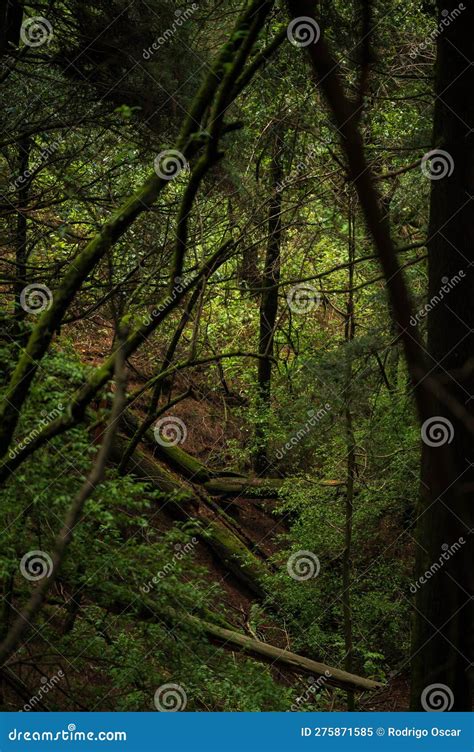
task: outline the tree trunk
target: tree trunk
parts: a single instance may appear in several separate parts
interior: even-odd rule
[[[176,445],[167,445],[163,443],[158,443],[155,438],[153,432],[150,428],[146,428],[140,438],[144,440],[150,447],[153,447],[153,454],[155,455],[169,467],[180,475],[197,483],[203,483],[209,480],[213,475],[212,470],[206,466]],[[121,426],[125,432],[133,437],[140,431],[141,426],[141,422],[131,410],[125,410],[121,418]],[[127,447],[128,454],[130,447]],[[133,447],[133,451],[137,447]]]
[[[352,674],[269,644],[187,613],[164,607],[149,597],[141,596],[139,600],[135,599],[135,616],[144,620],[161,620],[175,628],[180,625],[203,633],[210,641],[233,651],[238,649],[259,659],[303,675],[324,677],[329,685],[360,691],[370,691],[383,687],[381,683]],[[117,598],[111,604],[109,594],[103,605],[112,611],[122,614],[129,609],[130,603],[117,593]],[[89,594],[100,606],[103,599],[100,591]]]
[[[26,174],[28,170],[31,147],[31,141],[29,137],[24,137],[19,142],[18,147],[19,153],[18,168],[17,209],[16,248],[16,263],[14,293],[15,301],[15,318],[19,321],[26,316],[26,312],[21,304],[21,295],[22,291],[27,284],[27,262],[28,258],[27,245],[27,216],[25,212],[27,207],[30,183]]]
[[[0,5],[0,54],[5,54],[18,45],[20,40],[20,31],[23,15],[23,8],[19,0],[1,0]]]
[[[259,354],[269,356],[258,360],[258,400],[263,413],[261,421],[256,428],[256,441],[257,447],[255,461],[255,470],[259,473],[265,473],[268,465],[267,452],[267,429],[265,415],[270,406],[271,392],[272,359],[274,347],[274,337],[278,308],[278,298],[280,274],[281,214],[282,192],[281,188],[282,170],[281,157],[282,143],[278,128],[274,138],[270,172],[270,182],[272,194],[268,211],[268,241],[262,281],[263,291],[261,295],[260,310],[259,339]]]
[[[444,402],[435,399],[432,416],[444,437],[436,443],[444,445],[444,449],[423,443],[422,478],[422,498],[418,512],[415,622],[412,652],[412,686],[411,709],[426,709],[432,684],[442,684],[446,708],[455,711],[470,711],[472,706],[473,616],[473,566],[472,547],[474,476],[474,435]],[[474,372],[472,366],[474,347],[474,219],[472,201],[474,193],[474,67],[468,63],[474,60],[474,5],[467,4],[460,14],[444,27],[438,38],[433,148],[443,151],[447,175],[442,178],[436,175],[433,162],[428,250],[429,258],[429,301],[456,276],[456,281],[428,313],[428,336],[429,366],[442,381],[451,398],[472,416],[474,412]],[[448,441],[452,461],[443,482],[435,484],[436,467]],[[459,6],[457,2],[443,0],[438,3],[439,21]],[[422,435],[427,434],[431,442],[436,438],[425,425]],[[452,554],[451,545],[457,542],[458,546]],[[434,573],[429,571],[433,564],[438,565]]]
[[[353,286],[354,282],[355,236],[355,220],[351,194],[349,194],[348,230],[349,234],[348,254],[349,258],[348,277],[348,295],[345,328],[345,341],[346,345],[345,362],[345,428],[347,457],[346,462],[347,480],[346,484],[344,534],[343,571],[343,588],[342,597],[345,652],[345,670],[351,673],[353,665],[353,640],[351,594],[352,538],[354,489],[356,466],[355,440],[352,411],[352,354],[350,347],[355,335],[355,320]],[[347,711],[354,711],[354,693],[348,690],[347,697]]]
[[[169,512],[179,519],[196,519],[200,524],[201,531],[199,535],[204,544],[208,546],[227,569],[255,595],[262,599],[266,593],[263,585],[264,577],[268,572],[265,562],[249,549],[242,539],[222,520],[200,513],[200,498],[193,493],[193,489],[182,483],[150,457],[137,450],[131,456],[127,467],[129,472],[167,495],[163,502]],[[114,462],[119,464],[128,443],[117,435],[114,440],[111,457]]]

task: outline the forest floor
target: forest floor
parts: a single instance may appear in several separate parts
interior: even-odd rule
[[[232,408],[223,396],[207,392],[203,386],[198,399],[192,397],[182,401],[173,408],[173,414],[186,422],[187,436],[182,448],[197,459],[214,468],[227,460],[225,442],[229,437],[242,440],[243,429],[232,415]],[[193,551],[193,562],[207,573],[203,576],[211,589],[219,590],[220,605],[226,610],[235,629],[256,638],[249,624],[250,611],[255,598],[252,592],[219,561],[210,548],[200,541]],[[287,525],[274,514],[275,500],[239,498],[227,500],[220,496],[218,505],[236,521],[238,527],[268,558],[279,551],[282,536],[289,531]],[[112,347],[111,329],[97,319],[86,326],[76,326],[74,348],[84,363],[95,366],[101,363]],[[404,711],[408,709],[409,687],[408,675],[391,678],[383,689],[359,697],[358,708],[368,711]],[[156,361],[152,352],[142,352],[132,360],[128,386],[130,391],[140,388],[153,373],[153,366]],[[258,639],[284,649],[291,649],[291,635],[267,613],[264,623],[259,625]],[[162,533],[174,527],[175,519],[164,504],[163,509],[151,516],[153,528]],[[288,684],[295,676],[278,667],[273,667],[274,678]],[[334,701],[335,695],[328,691],[327,710],[344,710],[343,700]],[[186,377],[180,374],[173,384],[173,395],[187,388]],[[134,407],[137,417],[143,417],[139,399]],[[150,456],[154,453],[151,448],[142,445],[141,450]],[[200,388],[194,371],[193,386]],[[319,655],[307,655],[314,660],[323,660]]]

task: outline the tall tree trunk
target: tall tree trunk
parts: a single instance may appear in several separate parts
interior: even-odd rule
[[[474,476],[474,435],[443,401],[435,400],[432,420],[440,426],[444,448],[423,444],[422,477],[422,498],[418,514],[417,547],[417,578],[424,577],[424,585],[418,578],[412,653],[412,710],[427,709],[433,684],[443,684],[444,709],[466,711],[471,710],[473,645],[473,564],[472,547]],[[474,191],[474,68],[474,5],[466,3],[465,9],[444,28],[438,38],[433,148],[445,151],[446,176],[440,179],[433,167],[428,248],[429,258],[429,300],[456,276],[457,281],[428,314],[428,348],[431,367],[453,399],[472,416],[474,412],[474,371],[472,365],[474,350],[474,221],[472,198]],[[446,479],[440,484],[435,484],[436,464],[447,445],[450,440],[451,460]],[[438,0],[439,20],[446,19],[459,4],[451,0]],[[422,437],[427,434],[430,442],[435,441],[435,433],[430,435],[425,421]],[[455,553],[450,547],[459,541]],[[430,569],[435,564],[439,565],[434,573]]]
[[[15,301],[15,316],[18,322],[26,316],[26,312],[21,305],[21,295],[22,291],[27,284],[27,263],[28,259],[27,242],[28,229],[27,224],[27,217],[25,211],[27,207],[28,201],[30,183],[26,173],[28,172],[31,147],[31,139],[28,137],[23,137],[19,142],[18,147],[19,153],[18,166],[19,172],[18,176],[17,203],[16,251],[16,267],[14,291]]]
[[[281,188],[282,172],[281,152],[282,148],[282,141],[278,128],[274,140],[270,171],[270,182],[272,194],[268,211],[268,241],[264,266],[262,282],[263,291],[261,296],[259,334],[259,354],[269,356],[258,360],[258,394],[260,407],[264,413],[269,409],[271,397],[272,358],[274,347],[274,337],[278,306],[278,298],[280,274],[281,214],[282,192]],[[255,460],[255,468],[257,472],[264,473],[268,465],[267,452],[267,428],[264,420],[257,425],[256,432],[256,438],[257,448]]]
[[[20,31],[23,15],[23,7],[19,0],[0,0],[0,54],[4,54],[18,46],[20,39]]]
[[[352,352],[347,348],[345,367],[345,426],[347,458],[346,463],[347,478],[346,482],[343,569],[343,589],[342,598],[344,629],[345,655],[345,670],[351,673],[353,665],[353,641],[352,626],[351,587],[352,538],[353,516],[354,484],[356,469],[355,438],[354,434],[352,410]],[[348,252],[349,258],[348,293],[345,328],[345,343],[350,346],[355,334],[355,320],[353,286],[354,282],[355,236],[355,220],[352,203],[352,197],[349,195],[349,212],[348,217],[349,237]],[[347,694],[347,711],[354,711],[354,694],[350,690]]]

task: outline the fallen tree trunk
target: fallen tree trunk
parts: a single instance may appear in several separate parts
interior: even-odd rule
[[[198,483],[203,483],[215,476],[212,470],[183,450],[177,446],[160,444],[156,441],[152,430],[148,428],[143,437],[150,446],[153,447],[153,453],[161,460],[172,469],[184,477]],[[141,425],[141,421],[129,410],[124,412],[121,421],[121,426],[128,435],[133,436]]]
[[[186,615],[182,618],[185,623],[193,624],[200,629],[212,640],[232,649],[239,648],[243,651],[260,659],[274,663],[300,674],[324,677],[328,684],[347,689],[363,691],[376,689],[382,687],[380,683],[326,665],[287,650],[282,649],[234,631],[201,620],[196,617]]]
[[[239,528],[235,520],[226,513],[210,496],[201,482],[192,485],[189,478],[184,485],[181,470],[175,470],[180,477],[176,477],[165,469],[161,463],[162,456],[157,459],[146,455],[137,447],[128,465],[128,469],[133,472],[135,467],[135,474],[141,477],[147,478],[159,488],[172,494],[172,500],[181,494],[183,501],[190,501],[198,511],[200,503],[214,512],[221,522],[236,533],[251,552],[263,559],[267,558],[266,554]],[[121,465],[121,459],[126,449],[127,441],[121,437],[117,437],[115,457],[117,464]],[[190,457],[187,453],[180,450],[183,456]],[[178,447],[170,447],[175,450]],[[206,468],[201,465],[205,472]]]
[[[275,499],[279,497],[279,493],[282,487],[282,480],[278,479],[268,479],[237,477],[216,477],[204,483],[204,488],[212,495],[238,496],[244,498],[266,498]]]
[[[324,678],[327,684],[348,690],[357,691],[371,691],[383,687],[381,683],[327,665],[247,636],[231,629],[174,609],[159,607],[151,598],[141,597],[141,601],[132,613],[138,618],[146,621],[159,619],[173,627],[185,626],[192,627],[206,636],[209,641],[232,651],[238,649],[252,657],[278,666],[298,674]],[[122,614],[129,609],[129,601],[124,601],[119,595],[119,600],[112,603],[107,602],[107,608]]]
[[[156,489],[167,494],[166,503],[172,505],[174,514],[181,518],[187,518],[188,514],[186,511],[187,507],[198,509],[199,503],[192,491],[176,480],[174,476],[158,463],[137,449],[130,458],[127,468],[127,472],[147,482]],[[111,454],[111,459],[117,466],[120,462],[128,442],[120,436],[116,436],[114,442]]]
[[[209,547],[228,570],[259,598],[263,598],[266,594],[263,584],[264,577],[268,572],[265,563],[253,553],[235,532],[220,519],[205,516],[200,511],[200,498],[193,493],[192,488],[183,485],[157,462],[139,450],[135,450],[129,461],[128,472],[166,494],[163,506],[169,507],[170,514],[179,519],[195,519],[198,525],[197,535]],[[116,435],[110,459],[118,464],[127,445],[127,441]]]
[[[143,438],[148,446],[153,449],[153,454],[171,469],[183,477],[197,484],[202,484],[208,493],[215,496],[224,496],[256,499],[260,498],[277,499],[284,484],[292,479],[270,478],[252,478],[230,470],[220,472],[213,470],[195,458],[180,447],[176,446],[159,444],[155,439],[153,431],[149,429],[144,433]],[[133,436],[140,425],[140,421],[131,410],[127,410],[122,417],[122,427],[128,435]],[[322,487],[335,488],[345,485],[345,480],[320,480],[316,483]]]
[[[262,478],[234,477],[224,477],[218,476],[205,482],[204,487],[210,495],[221,496],[240,497],[254,499],[276,499],[280,497],[280,493],[284,486],[284,483],[288,483],[292,479]],[[331,488],[335,488],[346,485],[346,481],[336,480],[318,480],[315,485]]]

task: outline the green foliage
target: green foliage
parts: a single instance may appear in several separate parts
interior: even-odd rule
[[[365,420],[359,420],[356,436],[358,451],[358,474],[354,504],[353,533],[351,555],[351,589],[355,670],[361,674],[382,675],[398,665],[409,646],[410,601],[408,591],[413,561],[413,529],[414,511],[418,490],[417,466],[418,458],[418,440],[404,395],[399,393],[392,398],[379,396],[378,404]],[[344,658],[342,595],[342,552],[344,548],[345,486],[319,485],[313,476],[307,475],[297,483],[294,478],[285,485],[282,494],[283,498],[278,512],[291,522],[291,531],[286,537],[286,547],[275,555],[277,573],[269,579],[268,592],[278,593],[278,608],[283,611],[295,637],[294,649],[306,652],[329,664],[338,665]],[[317,465],[317,474],[322,479],[346,479],[344,466],[345,452],[341,439],[339,422],[335,421],[330,432],[325,433],[325,448],[313,458]],[[297,550],[310,551],[318,557],[320,564],[319,576],[303,581],[296,581],[289,576],[286,565],[289,555]]]
[[[257,359],[238,356],[178,370],[164,382],[159,407],[191,388],[191,393],[170,412],[182,417],[188,431],[184,448],[214,470],[232,469],[252,476],[256,456],[265,451],[268,475],[285,480],[277,508],[258,498],[255,509],[274,511],[274,526],[263,534],[246,508],[219,500],[241,534],[270,549],[275,571],[266,576],[268,602],[249,606],[245,628],[264,638],[270,620],[283,644],[334,666],[344,664],[343,561],[351,417],[355,452],[353,527],[349,568],[355,671],[381,679],[402,661],[409,641],[409,585],[414,555],[412,537],[418,488],[419,436],[406,372],[388,305],[386,288],[353,186],[349,182],[340,137],[309,73],[305,56],[286,40],[225,111],[224,133],[218,146],[225,156],[203,180],[187,218],[187,244],[182,275],[187,280],[223,243],[233,240],[226,262],[210,274],[177,342],[171,365],[236,351],[258,353],[263,265],[269,242],[269,204],[274,196],[270,174],[276,143],[282,170],[278,308],[274,336],[271,396],[266,404],[257,383]],[[49,44],[30,51],[22,44],[3,82],[5,139],[0,155],[0,194],[5,221],[0,356],[4,367],[0,387],[4,390],[36,322],[35,314],[14,310],[17,285],[41,281],[57,296],[65,271],[109,217],[152,175],[156,156],[175,145],[193,99],[220,45],[227,45],[222,74],[233,68],[233,47],[248,31],[231,34],[242,4],[201,2],[183,24],[174,3],[158,0],[130,4],[125,0],[66,0],[48,8],[55,32]],[[35,659],[45,670],[54,660],[67,663],[68,693],[48,698],[53,710],[81,705],[84,709],[152,710],[155,689],[171,681],[186,689],[189,710],[286,710],[301,696],[300,710],[327,709],[327,693],[312,693],[304,682],[277,681],[271,668],[210,646],[203,635],[185,627],[171,628],[162,617],[168,607],[207,613],[235,624],[240,609],[229,601],[228,582],[218,587],[210,555],[176,555],[198,534],[206,542],[206,527],[192,519],[173,523],[164,511],[170,498],[108,465],[106,478],[87,503],[54,590],[31,638]],[[68,409],[73,395],[112,352],[117,321],[130,325],[153,317],[171,293],[180,205],[197,161],[213,130],[206,117],[214,102],[207,102],[204,114],[192,125],[190,162],[91,270],[55,331],[52,348],[40,364],[9,449],[14,455]],[[416,307],[423,306],[427,285],[424,257],[430,184],[416,168],[403,169],[431,148],[431,65],[435,51],[429,44],[421,57],[409,53],[428,37],[434,23],[433,2],[381,3],[373,3],[372,63],[359,124],[371,170],[377,175],[398,174],[376,182]],[[107,386],[89,403],[86,422],[51,439],[19,466],[2,491],[3,532],[0,569],[6,600],[19,608],[33,587],[19,572],[19,561],[27,550],[50,551],[67,510],[91,467],[113,394]],[[338,60],[348,95],[354,99],[362,77],[359,56],[363,26],[358,4],[317,3],[323,31]],[[127,361],[131,393],[156,375],[181,321],[188,296]],[[305,581],[292,580],[287,571],[288,556],[299,549],[313,552],[321,562],[319,576]],[[248,66],[287,22],[284,4],[277,4],[247,62]],[[316,300],[306,311],[291,306],[291,290],[308,283]],[[349,285],[348,249],[352,243],[355,257],[352,284],[355,336],[348,342]],[[140,416],[149,410],[151,389],[132,403]],[[143,594],[156,604],[155,619],[139,611]],[[17,183],[25,157],[30,172],[26,194]],[[215,537],[231,549],[234,540],[223,527]],[[238,550],[236,560],[251,569],[256,563]],[[195,482],[200,466],[187,463]],[[3,630],[14,612],[3,614]],[[26,248],[26,272],[20,258]]]
[[[263,670],[250,659],[236,659],[211,647],[200,634],[182,627],[170,629],[159,614],[169,606],[199,613],[201,609],[213,607],[217,590],[205,580],[206,569],[195,562],[194,544],[197,528],[194,522],[180,523],[163,532],[157,509],[166,498],[128,476],[121,477],[111,468],[106,478],[88,501],[61,570],[50,608],[43,611],[34,631],[38,661],[53,643],[58,662],[67,677],[70,696],[80,698],[80,707],[120,710],[154,710],[153,695],[160,685],[173,680],[186,688],[189,710],[283,710],[289,703],[289,691],[275,685],[269,669]],[[31,594],[32,584],[19,572],[19,561],[27,551],[39,550],[51,554],[56,535],[72,499],[82,483],[95,451],[85,427],[78,427],[36,453],[34,461],[24,463],[2,492],[5,526],[0,560],[0,577],[13,580],[8,598],[22,602]],[[35,424],[39,409],[50,411],[62,400],[66,405],[68,388],[85,373],[78,360],[55,351],[45,361],[44,376],[35,384],[17,432],[22,437]],[[134,615],[143,594],[154,602],[155,620],[135,621]],[[80,603],[72,632],[64,630],[72,606]],[[49,709],[63,708],[64,698],[52,693],[48,700]],[[126,610],[115,605],[122,602],[129,604]]]

